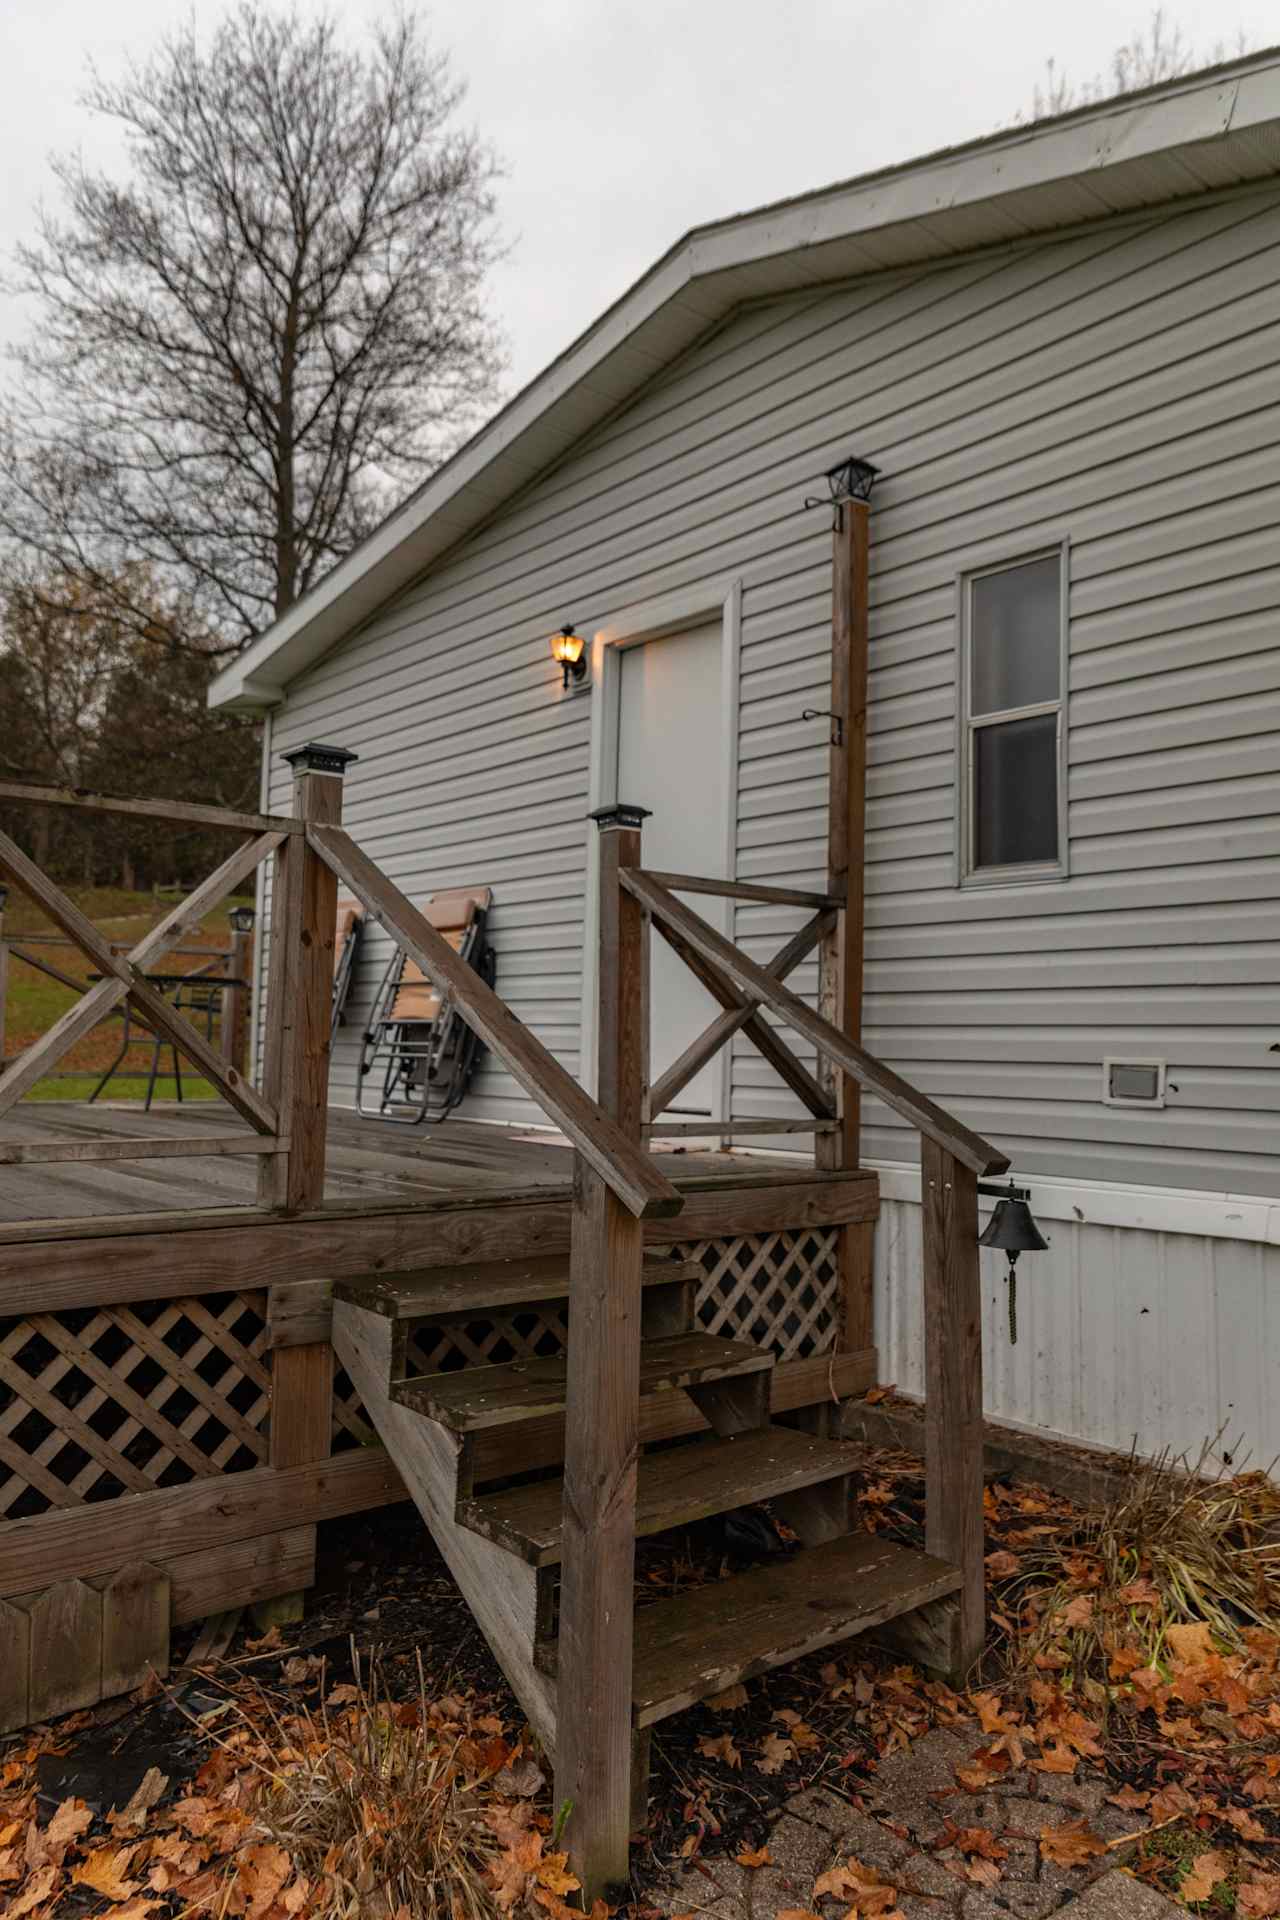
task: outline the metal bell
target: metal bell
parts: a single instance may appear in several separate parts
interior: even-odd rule
[[[997,1202],[990,1219],[979,1240],[981,1246],[1004,1251],[1012,1267],[1021,1252],[1047,1250],[1048,1243],[1040,1232],[1025,1198],[1002,1197]]]

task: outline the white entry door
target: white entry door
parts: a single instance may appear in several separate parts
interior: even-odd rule
[[[728,847],[725,704],[722,671],[722,631],[720,623],[631,646],[621,653],[618,709],[617,800],[649,807],[652,817],[643,823],[643,861],[647,868],[726,878]],[[651,951],[651,1072],[655,1080],[713,1018],[720,1009],[656,933]],[[723,1064],[719,1056],[689,1083],[666,1114],[668,1118],[722,1117]],[[689,896],[689,904],[722,930],[726,928],[728,903],[709,896]]]

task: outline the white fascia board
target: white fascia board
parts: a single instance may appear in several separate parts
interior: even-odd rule
[[[1015,1176],[1017,1183],[1030,1188],[1032,1209],[1036,1219],[1244,1241],[1280,1246],[1280,1202],[1261,1196],[1199,1190],[1170,1189],[1029,1175]],[[878,1173],[882,1198],[919,1204],[921,1175],[918,1164],[868,1161],[867,1166]],[[984,1212],[994,1206],[994,1200],[981,1195],[980,1204]]]
[[[599,369],[597,420],[605,418],[662,365],[723,317],[756,286],[817,284],[833,275],[820,250],[871,238],[912,239],[902,258],[944,257],[972,241],[973,211],[985,204],[1026,233],[1063,224],[1062,188],[1073,181],[1084,190],[1141,161],[1280,122],[1280,59],[1273,50],[1221,72],[993,137],[692,231],[285,616],[216,677],[208,694],[211,707],[259,707],[361,623],[565,450],[555,413],[575,392],[580,403]],[[627,350],[636,374],[629,390],[623,362],[606,369],[605,362]],[[573,439],[594,422],[580,415]],[[1109,209],[1105,188],[1095,210]]]

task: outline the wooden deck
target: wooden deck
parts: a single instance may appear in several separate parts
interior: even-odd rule
[[[350,1110],[334,1108],[329,1113],[323,1207],[343,1211],[371,1206],[397,1209],[528,1196],[569,1201],[573,1151],[557,1137],[452,1118],[441,1126],[409,1127],[363,1118]],[[252,1156],[203,1156],[88,1164],[75,1161],[0,1166],[0,1233],[40,1219],[61,1221],[254,1207],[258,1164]],[[0,1147],[20,1141],[63,1144],[139,1137],[172,1139],[246,1136],[244,1124],[218,1104],[202,1101],[153,1107],[149,1114],[130,1104],[27,1103],[0,1118]],[[660,1149],[663,1168],[679,1184],[754,1186],[774,1180],[801,1182],[814,1177],[811,1154],[772,1156]]]

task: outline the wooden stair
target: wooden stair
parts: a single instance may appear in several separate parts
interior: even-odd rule
[[[765,1500],[801,1541],[800,1549],[745,1573],[636,1610],[633,1653],[633,1774],[635,1818],[643,1819],[649,1727],[732,1683],[888,1622],[912,1615],[921,1646],[938,1640],[935,1605],[961,1586],[959,1570],[927,1554],[848,1529],[855,1447],[769,1420],[770,1353],[692,1328],[694,1268],[652,1258],[644,1262],[639,1377],[642,1408],[659,1395],[687,1395],[704,1415],[711,1434],[642,1451],[638,1473],[635,1533],[648,1536]],[[521,1431],[537,1437],[536,1466],[563,1462],[566,1360],[538,1358],[415,1376],[407,1372],[407,1328],[416,1321],[483,1320],[487,1313],[510,1314],[569,1297],[568,1260],[539,1259],[340,1282],[335,1289],[334,1346],[541,1740],[554,1749],[559,1570],[563,1536],[563,1482],[558,1472],[523,1485],[493,1484],[493,1441],[504,1434],[505,1473],[519,1472]]]

